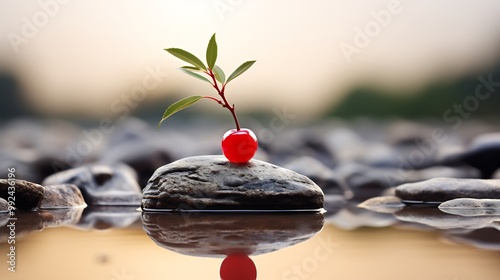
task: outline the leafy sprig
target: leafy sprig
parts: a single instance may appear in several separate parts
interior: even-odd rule
[[[235,105],[229,103],[226,97],[225,91],[227,84],[245,72],[256,62],[255,60],[247,61],[242,64],[233,71],[227,78],[223,70],[216,64],[218,53],[218,48],[216,40],[216,34],[213,34],[209,41],[206,52],[206,65],[198,58],[189,52],[178,48],[170,48],[164,49],[169,53],[189,64],[189,65],[180,67],[180,70],[191,76],[211,84],[213,88],[217,91],[218,97],[208,96],[192,96],[184,98],[170,105],[165,111],[158,125],[159,128],[163,121],[174,114],[194,104],[202,99],[211,99],[230,111],[234,119],[237,131],[241,129],[235,111]]]

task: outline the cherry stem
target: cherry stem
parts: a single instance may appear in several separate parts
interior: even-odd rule
[[[211,77],[213,82],[212,86],[215,88],[220,97],[221,97],[222,101],[219,100],[215,98],[208,96],[207,96],[203,98],[208,98],[214,100],[221,105],[229,110],[231,113],[235,122],[237,132],[241,129],[240,126],[237,116],[235,112],[235,105],[230,105],[225,96],[225,84],[222,84],[222,88],[219,88],[215,75],[211,69],[208,69],[205,73]]]

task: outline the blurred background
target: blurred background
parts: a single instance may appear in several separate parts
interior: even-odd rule
[[[277,108],[297,116],[293,122],[316,120],[327,117],[434,118],[446,120],[461,114],[454,105],[462,106],[470,118],[492,119],[499,116],[500,47],[500,1],[406,1],[289,1],[197,0],[155,1],[92,1],[70,0],[13,1],[1,0],[0,5],[0,115],[3,120],[23,116],[77,119],[123,118],[133,114],[156,122],[168,104],[182,97],[193,94],[207,95],[216,93],[209,86],[176,70],[184,63],[162,50],[168,47],[183,48],[202,58],[210,36],[216,32],[219,46],[219,64],[228,74],[246,60],[257,60],[256,64],[245,74],[231,83],[227,90],[230,102],[235,103],[240,114],[266,114]],[[185,114],[207,113],[226,114],[217,104],[203,104],[189,110]]]

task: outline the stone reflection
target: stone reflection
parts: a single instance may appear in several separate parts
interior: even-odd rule
[[[395,213],[396,218],[401,221],[424,224],[436,229],[446,230],[451,229],[468,229],[472,230],[490,227],[500,229],[500,224],[497,223],[500,221],[500,216],[476,216],[466,217],[445,213],[434,207],[422,207],[415,206],[411,207],[406,207]]]
[[[92,206],[94,207],[50,210],[26,211],[15,211],[15,235],[17,239],[22,238],[32,232],[54,227],[65,226],[85,230],[102,230],[114,228],[123,228],[140,227],[140,213],[135,207],[117,206]],[[10,229],[7,225],[10,217],[9,213],[0,213],[0,243],[7,242],[10,235]]]
[[[140,212],[137,211],[136,207],[124,206],[92,206],[86,208],[83,213],[81,218],[75,226],[76,227],[82,229],[91,229],[102,230],[114,228],[126,228],[130,227],[140,220]]]
[[[35,212],[17,211],[15,214],[15,232],[16,240],[23,237],[34,231],[40,231],[46,228],[75,224],[79,221],[83,211],[83,208],[75,208],[73,209],[45,210],[40,210]],[[0,215],[0,225],[5,225],[0,227],[0,243],[7,242],[10,235],[10,228],[6,226],[10,217],[9,215]]]
[[[439,207],[435,204],[403,204],[399,198],[391,196],[371,198],[357,206],[363,208],[378,214],[391,214],[395,220],[394,226],[420,230],[436,230],[442,232],[445,238],[451,241],[482,249],[491,250],[500,250],[500,217],[498,209],[490,206],[499,202],[496,200],[459,198],[442,203]]]
[[[324,218],[322,213],[303,212],[285,213],[213,213],[169,212],[156,213],[146,212],[142,214],[143,227],[150,238],[161,247],[181,254],[206,257],[224,257],[235,254],[242,255],[256,255],[268,253],[291,246],[309,239],[319,232],[323,228]]]

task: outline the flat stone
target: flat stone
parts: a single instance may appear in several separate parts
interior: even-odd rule
[[[438,203],[458,198],[476,198],[481,199],[485,198],[492,199],[500,199],[500,180],[463,179],[449,178],[435,178],[425,181],[405,184],[397,187],[396,190],[396,196],[407,202],[415,202]]]
[[[40,209],[62,209],[84,207],[88,205],[85,202],[82,194],[80,190],[76,185],[70,184],[64,184],[58,185],[45,186],[44,196],[38,207]]]
[[[405,205],[400,198],[393,196],[381,196],[379,197],[375,197],[367,200],[358,205],[358,207],[367,209],[375,212],[384,213],[394,213],[400,210],[405,207]]]
[[[142,216],[143,228],[151,239],[159,246],[178,253],[192,256],[215,257],[224,257],[230,254],[260,255],[291,246],[309,239],[315,235],[323,228],[324,218],[321,213],[304,212],[296,213],[267,213],[263,215],[259,213],[215,213],[181,212],[157,213],[143,212]]]
[[[196,156],[182,159],[158,168],[150,179],[143,193],[142,206],[144,210],[191,210],[199,211],[208,210],[315,210],[323,208],[324,198],[322,190],[310,179],[293,171],[279,167],[275,165],[257,160],[252,160],[246,164],[241,165],[229,163],[223,156]]]
[[[446,213],[463,216],[481,216],[496,215],[500,215],[500,199],[484,199],[462,198],[458,198],[441,203],[438,208],[442,211]]]
[[[27,210],[27,211],[36,209],[40,202],[43,198],[44,191],[44,187],[40,185],[27,181],[22,180],[14,179],[15,193],[15,205],[16,209]],[[8,197],[10,196],[9,191],[8,191],[11,186],[8,179],[0,179],[0,197],[8,201]]]
[[[87,204],[92,205],[122,205],[139,206],[141,199],[141,191],[134,175],[134,171],[129,167],[125,165],[106,165],[96,164],[92,165],[83,166],[60,172],[48,177],[43,181],[43,185],[74,184],[79,188]]]

